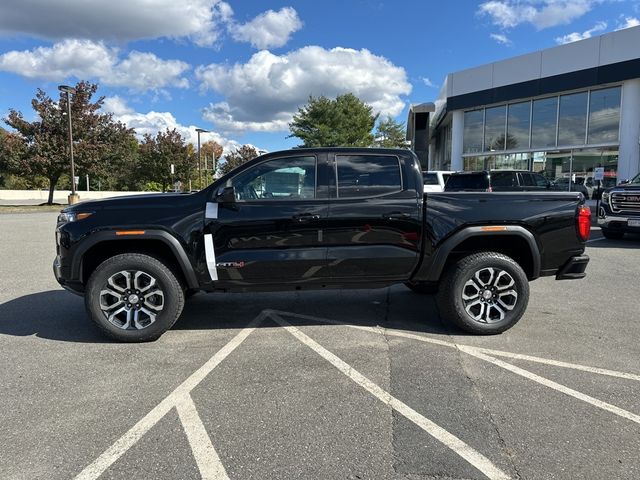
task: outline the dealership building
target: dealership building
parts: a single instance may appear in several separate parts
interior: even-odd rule
[[[580,41],[452,73],[447,76],[437,101],[414,106],[410,109],[407,134],[423,165],[431,170],[525,169],[541,173],[554,182],[562,177],[569,189],[572,182],[587,184],[593,182],[594,168],[604,167],[604,186],[609,186],[640,172],[640,27],[633,27]]]

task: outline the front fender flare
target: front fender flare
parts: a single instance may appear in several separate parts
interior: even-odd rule
[[[144,229],[144,235],[116,235],[116,230],[112,230],[96,232],[90,235],[79,244],[73,257],[71,268],[71,277],[80,280],[82,276],[82,260],[85,254],[89,249],[102,242],[109,241],[130,240],[143,242],[146,240],[159,240],[169,247],[182,271],[189,288],[199,288],[199,284],[193,267],[183,247],[176,237],[164,230]]]

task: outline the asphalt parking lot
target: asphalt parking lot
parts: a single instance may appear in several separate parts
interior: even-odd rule
[[[498,337],[467,336],[441,323],[432,297],[415,295],[402,286],[375,290],[243,295],[233,294],[198,295],[189,301],[178,324],[154,344],[122,345],[105,340],[85,317],[82,299],[62,290],[52,276],[54,213],[0,214],[0,401],[0,479],[198,479],[461,479],[504,478],[537,479],[640,479],[640,275],[640,236],[619,241],[603,240],[595,229],[587,252],[592,258],[585,281],[533,281],[529,309],[518,325]]]

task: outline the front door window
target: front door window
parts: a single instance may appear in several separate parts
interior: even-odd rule
[[[298,200],[303,199],[307,200],[316,198],[316,158],[311,156],[290,157],[271,160],[263,162],[237,176],[231,181],[231,185],[235,188],[237,201],[271,200]]]

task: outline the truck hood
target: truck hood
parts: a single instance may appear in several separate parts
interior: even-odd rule
[[[614,190],[617,191],[625,191],[636,192],[640,192],[640,185],[620,185],[615,187],[608,189],[609,192]]]
[[[72,206],[65,208],[62,212],[78,212],[93,211],[126,208],[166,208],[175,207],[189,202],[193,200],[196,195],[200,196],[201,192],[187,194],[175,193],[141,194],[116,197],[81,202]]]

